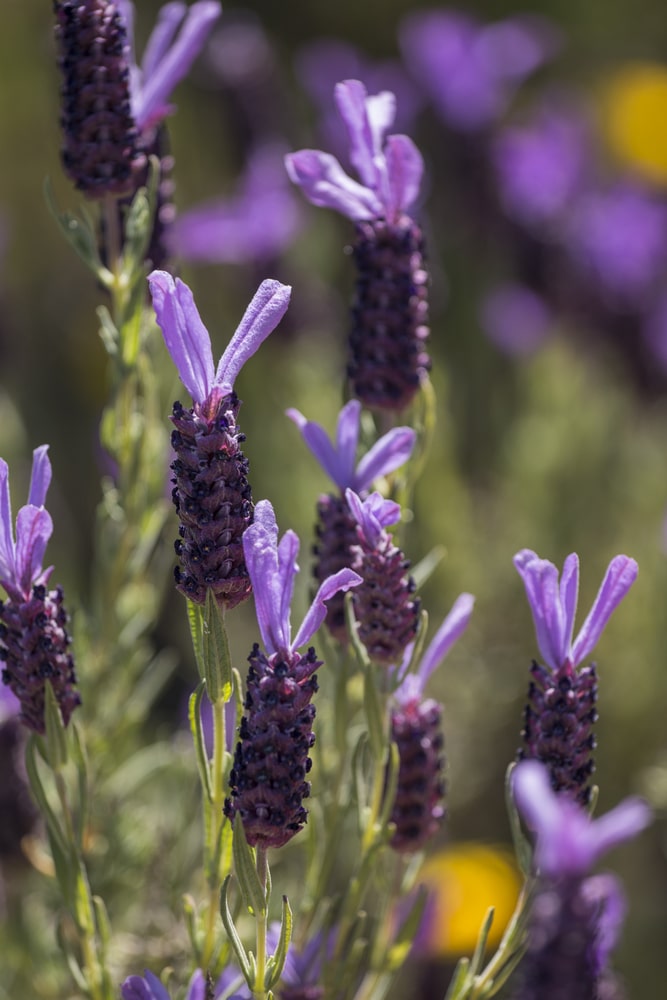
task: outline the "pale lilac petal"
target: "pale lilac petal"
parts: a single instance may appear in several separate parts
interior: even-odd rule
[[[289,178],[301,188],[306,198],[314,205],[333,209],[355,221],[360,221],[375,218],[383,214],[382,204],[372,190],[355,181],[345,172],[336,158],[329,154],[315,150],[305,149],[285,156],[285,165]]]
[[[410,207],[418,196],[424,168],[423,157],[411,139],[404,135],[393,135],[388,137],[385,148],[388,190],[386,200],[387,214],[389,218],[395,218]]]
[[[558,572],[555,566],[547,560],[540,559],[533,550],[522,550],[514,558],[514,564],[523,580],[534,623],[539,650],[546,665],[555,670],[562,666],[569,653],[569,646],[566,640],[566,626],[558,583]]]
[[[178,0],[163,5],[158,12],[157,19],[146,44],[141,62],[141,70],[145,81],[157,70],[158,65],[165,56],[187,11],[187,4]]]
[[[652,813],[648,804],[641,798],[634,796],[626,799],[612,810],[600,817],[592,824],[595,835],[595,855],[596,859],[623,842],[632,838],[644,830],[652,822]]]
[[[576,666],[589,656],[599,639],[614,610],[626,595],[637,577],[638,567],[635,560],[620,554],[611,561],[593,605],[572,647],[572,659]]]
[[[193,974],[188,985],[188,989],[185,1000],[206,1000],[206,982],[202,971],[198,969]]]
[[[337,423],[336,436],[336,447],[341,467],[349,470],[348,481],[345,486],[352,485],[356,460],[356,456],[358,445],[360,426],[361,405],[358,400],[350,400],[340,411]]]
[[[455,601],[449,613],[436,633],[422,657],[418,670],[418,676],[423,690],[429,678],[433,672],[441,663],[468,626],[475,602],[474,596],[468,593],[463,593]]]
[[[384,134],[394,121],[396,100],[394,95],[388,91],[368,97],[365,86],[359,80],[348,80],[337,84],[334,90],[334,97],[339,113],[345,124],[348,131],[350,147],[350,160],[365,185],[370,188],[377,188],[378,168],[378,158],[381,153]]]
[[[403,465],[410,457],[416,441],[416,432],[410,427],[398,427],[391,430],[377,441],[360,461],[357,467],[353,481],[346,483],[357,493],[361,493],[368,489],[377,478],[388,474]]]
[[[323,427],[315,422],[308,421],[298,410],[292,408],[286,411],[287,415],[298,427],[308,448],[321,466],[334,483],[342,490],[351,484],[354,474],[354,464],[351,468],[341,461],[340,456]]]
[[[47,492],[51,481],[52,475],[51,464],[48,455],[48,445],[43,445],[33,451],[33,461],[31,479],[28,500],[28,504],[38,507],[44,506]]]
[[[166,112],[166,103],[174,88],[187,73],[203,46],[212,25],[221,13],[221,5],[215,0],[201,0],[188,8],[187,14],[176,39],[168,50],[162,53],[162,58],[155,64],[149,77],[144,79],[135,112],[137,126],[142,129],[158,121]]]
[[[262,282],[246,310],[242,319],[219,362],[213,383],[224,391],[231,391],[238,375],[245,362],[254,354],[262,343],[276,327],[286,312],[290,302],[291,286],[284,285],[275,279],[269,279]]]
[[[619,941],[627,908],[627,901],[620,881],[617,877],[607,873],[586,879],[582,886],[582,891],[587,902],[597,907],[596,922],[596,934],[593,948],[596,974],[599,975],[608,965],[610,956]]]
[[[156,1000],[155,995],[143,977],[134,975],[127,978],[121,985],[121,994],[122,1000]],[[160,1000],[159,994],[157,1000]]]
[[[168,272],[155,270],[149,275],[148,280],[157,322],[162,331],[166,345],[182,381],[195,403],[203,403],[209,395],[213,384],[214,368],[210,337],[202,322],[189,287],[179,279],[174,280]]]
[[[347,489],[345,495],[350,511],[360,527],[364,537],[370,546],[375,546],[384,533],[384,528],[396,523],[400,518],[400,504],[385,498],[377,491],[362,501],[354,491]]]
[[[33,583],[36,582],[42,572],[42,562],[47,543],[51,536],[53,529],[53,523],[50,515],[44,508],[28,505],[21,508],[18,512],[16,530],[17,535],[15,573],[15,581],[24,594],[28,594]]]
[[[242,541],[246,565],[253,589],[257,620],[261,636],[266,650],[270,655],[280,649],[282,644],[283,624],[279,619],[279,610],[282,598],[282,589],[278,568],[278,529],[274,511],[270,501],[264,500],[256,504],[253,523],[244,532]]]
[[[280,622],[281,648],[289,649],[291,645],[290,611],[293,594],[295,577],[298,571],[297,559],[299,550],[299,538],[293,530],[286,530],[278,546],[278,570],[281,592],[281,596],[278,614]]]
[[[4,460],[0,458],[0,580],[16,580],[15,555],[15,547],[9,487],[9,472],[7,464]]]
[[[299,629],[291,648],[296,649],[306,644],[320,627],[326,616],[326,602],[341,591],[345,592],[362,583],[362,578],[354,571],[346,568],[341,570],[324,580],[320,586],[314,599]]]
[[[561,576],[559,591],[560,602],[563,610],[564,626],[564,645],[568,650],[571,648],[578,597],[579,579],[579,560],[576,553],[572,553],[566,558]]]

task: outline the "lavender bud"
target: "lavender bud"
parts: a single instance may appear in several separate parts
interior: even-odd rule
[[[414,700],[393,707],[391,714],[391,739],[397,744],[399,756],[399,770],[396,797],[390,819],[397,827],[390,843],[397,852],[413,852],[418,850],[437,832],[445,817],[444,798],[446,789],[443,775],[445,762],[443,747],[442,719],[443,707],[432,699],[424,701]]]
[[[430,360],[424,346],[428,335],[428,274],[425,264],[422,232],[413,220],[404,214],[394,223],[379,219],[357,223],[357,238],[353,250],[358,273],[352,316],[347,372],[354,394],[365,406],[397,411],[404,409],[412,400],[430,367]]]
[[[132,189],[134,173],[145,165],[145,157],[138,148],[138,135],[130,105],[129,50],[126,28],[115,4],[110,0],[55,0],[54,7],[56,18],[55,32],[59,55],[58,60],[63,78],[61,123],[64,135],[62,158],[64,170],[79,190],[88,198],[101,198],[108,194],[123,194]]]
[[[224,813],[232,821],[238,811],[242,820],[247,840],[250,846],[281,847],[301,830],[307,819],[307,812],[301,801],[310,795],[310,784],[305,779],[312,765],[308,752],[316,740],[312,728],[315,712],[311,700],[318,687],[315,671],[322,665],[311,646],[304,657],[297,652],[275,653],[267,658],[256,643],[249,659],[245,706],[230,778],[231,796],[225,800]]]
[[[178,402],[174,404],[171,419],[174,425],[171,441],[176,457],[171,466],[174,475],[172,496],[180,521],[180,539],[174,544],[182,566],[175,568],[176,587],[188,598],[198,604],[205,604],[207,588],[211,588],[220,607],[234,608],[249,596],[251,589],[242,547],[242,535],[253,519],[253,505],[248,477],[248,463],[239,446],[245,440],[236,423],[240,402],[235,393],[213,398],[209,409],[198,408],[187,410]]]
[[[358,531],[357,544],[353,550],[352,569],[360,574],[363,582],[353,592],[355,615],[358,625],[358,635],[372,660],[389,665],[396,663],[400,660],[406,647],[416,635],[421,603],[419,598],[413,598],[415,582],[408,572],[410,564],[401,550],[394,545],[390,534],[384,532],[374,548],[368,543],[362,533]]]
[[[524,727],[522,732],[523,746],[518,753],[518,759],[537,759],[547,766],[553,790],[568,794],[584,807],[589,803],[591,791],[589,779],[595,769],[591,751],[595,748],[595,737],[590,727],[596,721],[597,679],[594,665],[576,670],[569,661],[557,670],[550,670],[534,662],[531,668],[532,681],[529,688]]]
[[[71,641],[65,627],[69,619],[63,606],[63,593],[60,587],[48,592],[44,585],[34,585],[29,599],[0,602],[0,659],[6,663],[2,673],[2,682],[8,685],[21,704],[20,719],[27,727],[40,734],[45,733],[45,682],[50,680],[65,726],[69,723],[72,712],[82,702],[75,688],[76,680],[73,659],[69,649]]]
[[[352,516],[347,503],[342,497],[331,494],[320,496],[317,506],[318,520],[315,530],[317,540],[313,548],[314,558],[313,575],[318,586],[327,578],[341,569],[351,567],[353,560],[353,547],[357,542],[356,522]],[[347,631],[345,617],[344,592],[339,592],[328,601],[325,624],[334,638],[341,642],[347,641]]]

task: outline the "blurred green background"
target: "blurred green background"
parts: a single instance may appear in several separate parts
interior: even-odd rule
[[[479,259],[465,230],[452,232],[446,215],[450,194],[436,168],[422,212],[433,237],[432,339],[439,426],[417,493],[405,548],[414,563],[441,544],[447,555],[424,590],[424,603],[436,625],[463,589],[478,596],[471,629],[432,682],[432,693],[445,702],[450,822],[442,840],[508,842],[503,795],[504,771],[516,750],[531,658],[537,653],[530,615],[511,556],[525,546],[560,565],[569,551],[579,552],[582,568],[579,623],[587,612],[609,560],[621,551],[639,560],[639,580],[612,620],[596,652],[600,680],[597,767],[602,812],[633,791],[648,795],[656,809],[656,822],[639,842],[617,851],[608,864],[624,877],[630,912],[617,960],[631,997],[658,997],[667,978],[667,877],[665,811],[667,804],[667,558],[663,540],[667,500],[667,398],[660,392],[644,395],[615,351],[562,331],[529,359],[508,358],[484,337],[477,322],[478,298],[493,262]],[[106,356],[97,334],[95,310],[103,294],[64,244],[42,196],[44,177],[49,176],[61,208],[79,204],[59,165],[59,84],[54,55],[50,4],[43,0],[4,0],[0,43],[0,216],[5,242],[0,274],[0,452],[13,467],[15,505],[32,447],[50,441],[54,475],[51,506],[57,529],[49,550],[74,608],[85,591],[100,470],[97,424],[107,395]],[[181,266],[213,338],[214,352],[221,353],[260,277],[274,276],[295,286],[290,318],[246,368],[237,382],[255,499],[271,497],[282,529],[295,526],[302,538],[302,567],[307,569],[316,495],[328,487],[283,411],[292,405],[332,430],[341,400],[347,305],[352,283],[350,259],[341,252],[352,235],[348,222],[307,205],[305,228],[268,274],[251,265]],[[274,126],[290,148],[318,144],[315,109],[295,78],[294,59],[301,45],[320,37],[336,37],[353,43],[377,59],[397,55],[397,24],[419,5],[395,0],[272,3],[236,4],[258,16],[275,48],[276,100]],[[563,32],[566,45],[552,73],[589,99],[609,72],[633,59],[667,60],[667,16],[659,0],[610,0],[603,6],[554,0],[521,9],[550,16]],[[179,207],[232,191],[243,165],[233,101],[202,59],[175,96],[179,111],[170,121]],[[193,679],[181,599],[169,594],[160,636],[181,651],[177,674],[187,686]],[[438,122],[424,113],[413,133],[429,164],[438,163]],[[233,627],[235,647],[243,652],[253,640],[250,612],[244,607]],[[484,20],[517,12],[510,3],[466,4]],[[160,5],[141,0],[138,22],[139,49]]]

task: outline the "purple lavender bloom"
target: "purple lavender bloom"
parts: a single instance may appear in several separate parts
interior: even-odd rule
[[[553,56],[558,46],[557,33],[551,24],[538,17],[515,17],[486,26],[463,12],[450,11],[422,11],[409,16],[401,25],[400,35],[401,47],[409,69],[428,95],[446,124],[465,132],[472,132],[489,127],[499,118],[522,81]]]
[[[614,307],[642,306],[647,294],[657,283],[664,273],[667,262],[667,206],[653,194],[635,185],[623,183],[604,191],[591,191],[579,200],[565,236],[567,250],[585,278],[593,281],[603,298]]]
[[[348,80],[336,85],[334,95],[339,113],[348,131],[351,161],[362,183],[351,178],[333,155],[308,148],[285,157],[287,174],[313,204],[334,209],[357,223],[357,237],[354,252],[358,275],[349,343],[347,373],[356,396],[367,406],[400,411],[412,401],[431,364],[423,346],[428,336],[427,272],[424,261],[422,232],[407,212],[418,196],[424,162],[413,141],[404,135],[385,135],[395,119],[395,96],[387,90],[371,97],[359,80]]]
[[[158,324],[183,383],[193,399],[193,407],[187,411],[180,402],[174,403],[172,445],[177,455],[172,465],[174,488],[172,495],[180,520],[180,537],[175,546],[182,565],[175,570],[177,588],[196,603],[204,603],[209,586],[221,607],[233,608],[250,594],[250,581],[244,562],[241,536],[252,520],[253,511],[247,461],[240,447],[243,440],[237,422],[240,401],[233,390],[235,379],[245,363],[277,325],[288,308],[291,288],[275,280],[263,281],[215,369],[209,335],[202,322],[189,287],[164,271],[153,271],[148,279]]]
[[[429,678],[467,627],[474,604],[473,595],[463,593],[459,596],[420,660],[417,672],[405,675],[394,693],[391,711],[391,738],[397,745],[399,753],[399,770],[396,797],[390,818],[396,829],[389,843],[399,853],[417,852],[436,833],[445,818],[444,739],[442,728],[443,706],[434,700],[424,698],[424,689]]]
[[[51,478],[51,467],[46,444],[34,450],[28,504],[20,508],[16,520],[16,539],[13,530],[7,463],[0,459],[0,583],[8,595],[8,600],[0,603],[0,659],[6,663],[1,678],[20,702],[20,719],[29,728],[39,733],[44,733],[45,681],[50,680],[65,726],[81,698],[74,687],[76,681],[73,659],[69,650],[70,639],[65,627],[68,620],[63,604],[63,594],[60,587],[48,592],[46,588],[53,567],[43,568],[45,548],[53,530],[52,520],[44,505]]]
[[[610,875],[586,877],[591,868],[606,851],[640,833],[651,821],[651,812],[644,801],[631,797],[603,817],[593,821],[586,811],[570,800],[554,793],[547,769],[534,760],[518,764],[513,776],[513,791],[518,808],[538,837],[534,857],[538,877],[529,915],[527,950],[521,966],[519,986],[513,994],[514,1000],[559,1000],[564,996],[576,1000],[619,996],[616,980],[609,966],[610,956],[619,936],[625,909],[625,901],[619,881]]]
[[[134,49],[134,4],[128,0],[115,0],[125,23],[131,44],[130,63],[130,77],[132,112],[139,131],[145,135],[175,110],[169,101],[172,91],[185,76],[202,49],[214,22],[219,18],[222,8],[218,0],[200,0],[190,6],[180,2],[168,2],[161,8],[157,22],[146,45],[141,65],[137,65]]]
[[[554,319],[549,308],[543,299],[529,288],[518,283],[505,283],[497,286],[486,295],[480,308],[480,322],[485,334],[503,351],[514,356],[526,356],[538,350],[548,337],[554,323]]]
[[[524,583],[535,626],[538,644],[544,665],[533,662],[523,737],[524,745],[518,756],[538,759],[548,766],[553,788],[570,795],[585,806],[591,797],[588,781],[594,769],[591,752],[596,744],[591,727],[596,719],[597,683],[595,665],[577,669],[592,652],[613,612],[635,581],[638,570],[636,562],[627,556],[617,555],[610,563],[592,608],[577,637],[573,638],[579,579],[579,560],[574,552],[565,561],[559,584],[557,567],[530,550],[522,550],[514,557],[514,563]]]
[[[316,670],[321,664],[312,645],[304,656],[297,649],[308,643],[325,618],[327,601],[340,590],[348,590],[362,581],[351,569],[343,569],[322,583],[294,639],[291,631],[290,610],[297,567],[299,540],[294,531],[287,531],[279,542],[275,513],[269,500],[257,504],[254,521],[243,535],[244,554],[255,597],[256,614],[264,651],[256,643],[249,658],[250,666],[247,679],[245,709],[230,778],[230,797],[225,800],[225,815],[231,820],[240,815],[249,845],[263,848],[283,846],[302,828],[308,817],[301,801],[310,794],[310,784],[304,779],[312,766],[308,753],[315,739],[311,728],[316,711],[310,700],[317,689]]]
[[[393,542],[391,534],[384,529],[400,520],[400,505],[383,497],[376,491],[363,500],[353,490],[347,489],[345,494],[351,513],[357,524],[357,543],[352,549],[352,568],[360,574],[363,582],[354,594],[353,600],[358,636],[372,660],[389,666],[400,661],[406,648],[415,636],[419,619],[420,599],[413,597],[417,585],[409,574],[410,564],[403,553]]]
[[[330,950],[334,941],[335,930],[329,932],[327,939],[321,932],[313,934],[303,948],[299,951],[292,942],[288,951],[277,994],[280,1000],[322,1000],[325,992],[322,982],[324,952]]]
[[[207,980],[201,970],[196,970],[190,980],[184,1000],[216,1000],[224,995],[227,1000],[251,1000],[251,995],[240,973],[236,970],[230,968],[223,972],[215,986]],[[121,986],[122,1000],[171,1000],[169,992],[154,974],[147,970],[143,977],[134,975],[127,978]]]
[[[317,505],[316,543],[314,547],[315,560],[312,572],[318,584],[333,573],[352,564],[352,547],[357,543],[356,524],[344,496],[345,490],[349,488],[363,497],[378,477],[389,474],[407,461],[413,449],[416,438],[415,432],[409,427],[394,428],[381,437],[357,464],[357,453],[360,429],[361,405],[357,400],[350,400],[340,411],[337,423],[336,439],[333,443],[322,426],[309,421],[296,409],[287,410],[287,414],[299,428],[306,444],[340,492],[320,495]],[[347,637],[343,594],[339,594],[330,601],[327,610],[326,625],[333,636],[343,643]]]
[[[285,176],[282,148],[274,145],[261,147],[252,153],[238,193],[227,199],[215,199],[183,212],[172,226],[168,241],[173,252],[186,260],[218,263],[245,264],[270,259],[282,252],[291,243],[302,226],[302,213]]]
[[[549,105],[541,108],[534,120],[526,124],[509,126],[502,130],[494,140],[492,154],[501,205],[509,218],[544,237],[544,227],[561,223],[566,212],[570,211],[573,198],[581,193],[589,166],[591,150],[587,126],[579,111]]]

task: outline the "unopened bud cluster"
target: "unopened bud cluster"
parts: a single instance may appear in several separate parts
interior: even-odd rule
[[[313,547],[314,560],[313,574],[318,586],[327,578],[340,570],[351,566],[353,561],[352,551],[357,542],[356,523],[344,498],[331,494],[320,496],[317,506],[318,520],[315,529],[316,541]],[[340,592],[328,601],[325,623],[332,636],[343,643],[347,637],[345,614],[344,594]]]
[[[396,828],[389,844],[398,852],[412,852],[420,849],[438,830],[445,817],[444,742],[442,727],[443,706],[431,699],[420,701],[415,699],[393,708],[391,714],[391,738],[397,745],[399,757],[399,770],[396,796],[390,819]]]

